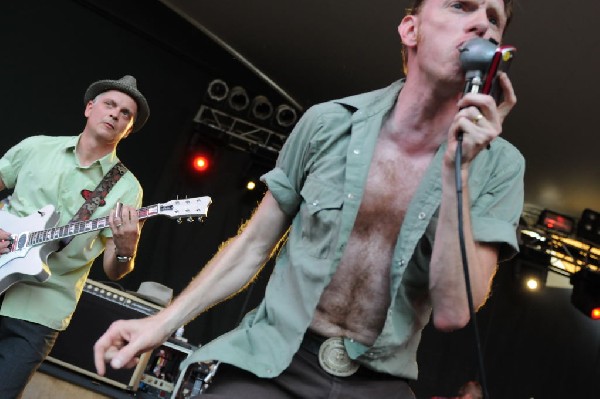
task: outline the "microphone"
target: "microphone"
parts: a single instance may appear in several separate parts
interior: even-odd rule
[[[463,95],[471,92],[476,93],[480,93],[484,82],[485,76],[490,66],[492,60],[499,44],[492,39],[488,40],[478,37],[468,40],[459,50],[460,54],[459,59],[462,67],[465,72],[465,78],[466,80]]]

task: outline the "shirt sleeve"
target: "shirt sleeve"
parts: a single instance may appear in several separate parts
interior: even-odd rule
[[[0,176],[6,188],[14,188],[20,169],[27,162],[31,149],[35,146],[36,138],[35,136],[33,137],[28,137],[8,150],[0,160]]]
[[[472,204],[471,213],[473,234],[476,240],[482,242],[496,242],[501,243],[499,260],[508,260],[518,252],[517,231],[518,222],[522,212],[524,199],[524,180],[525,162],[523,157],[513,146],[507,147],[502,151],[505,156],[497,157],[494,162],[498,162],[494,166],[494,170],[479,196]]]
[[[262,176],[261,179],[267,186],[269,190],[278,203],[282,210],[289,215],[294,215],[298,210],[301,200],[300,192],[303,186],[308,168],[308,164],[311,152],[310,140],[321,129],[322,125],[315,107],[311,107],[301,118],[286,141],[280,152],[274,169]]]

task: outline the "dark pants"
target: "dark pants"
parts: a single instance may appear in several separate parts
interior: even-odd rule
[[[28,382],[52,348],[59,332],[41,325],[21,320],[0,316],[0,398],[5,399],[18,398]]]
[[[357,373],[349,377],[336,377],[329,374],[320,367],[317,355],[310,347],[303,345],[294,357],[291,364],[280,376],[270,379],[258,378],[253,374],[227,364],[221,364],[210,386],[198,398],[205,398],[284,399],[290,398],[325,399],[357,399],[361,398],[374,399],[378,398],[395,399],[416,399],[406,380],[386,374],[378,373],[361,366]]]

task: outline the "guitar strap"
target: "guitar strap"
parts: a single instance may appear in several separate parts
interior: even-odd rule
[[[69,223],[88,220],[99,205],[104,203],[104,199],[111,189],[128,170],[122,162],[118,162],[106,173],[94,191],[89,195],[85,196],[86,200],[74,216]],[[65,247],[73,238],[73,236],[62,239],[60,245],[61,249]]]

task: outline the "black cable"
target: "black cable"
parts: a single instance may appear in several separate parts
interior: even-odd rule
[[[472,295],[466,250],[464,234],[463,216],[462,183],[461,167],[462,161],[462,150],[463,136],[462,132],[457,135],[457,145],[455,155],[455,174],[457,201],[457,207],[458,229],[460,247],[466,288],[466,292],[468,301],[470,316],[474,330],[475,339],[482,390],[484,399],[488,399],[489,397],[485,372],[478,328]]]

